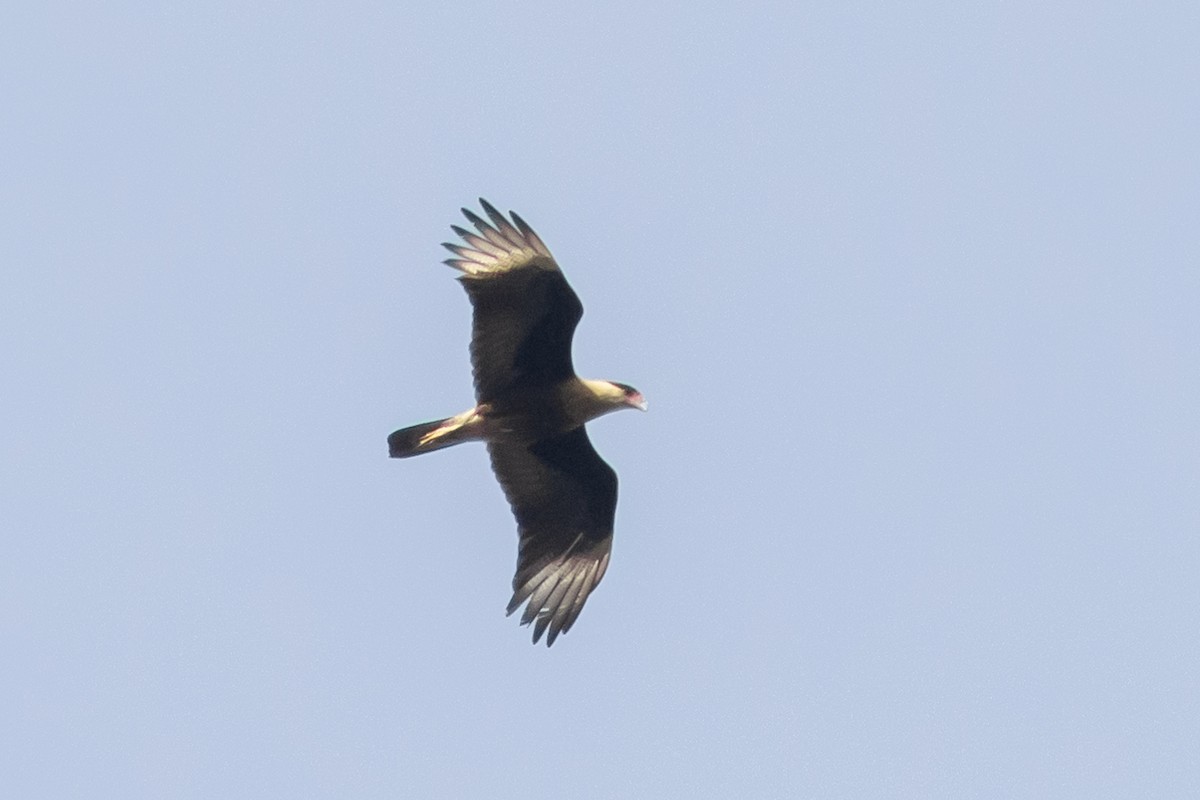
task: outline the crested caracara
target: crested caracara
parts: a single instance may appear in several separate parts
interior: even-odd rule
[[[402,459],[468,441],[485,441],[493,469],[516,518],[519,535],[519,554],[508,615],[527,602],[520,624],[532,624],[535,644],[546,631],[548,645],[572,627],[588,597],[604,576],[610,557],[617,492],[617,475],[591,445],[584,425],[592,419],[623,408],[647,409],[642,394],[628,385],[576,376],[571,353],[572,336],[584,310],[545,244],[519,216],[510,212],[511,222],[483,199],[479,200],[491,224],[464,208],[463,213],[479,233],[451,226],[466,244],[444,244],[456,257],[444,262],[464,274],[459,277],[474,308],[470,351],[477,404],[457,416],[397,430],[388,437],[389,456]]]

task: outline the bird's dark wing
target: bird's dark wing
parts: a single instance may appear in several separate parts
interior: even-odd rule
[[[443,245],[458,257],[444,262],[464,273],[460,278],[474,307],[471,353],[477,401],[487,402],[516,385],[527,387],[550,385],[574,375],[570,346],[574,330],[583,313],[580,301],[566,281],[545,244],[523,220],[513,212],[511,222],[483,199],[481,205],[491,220],[491,225],[467,209],[462,212],[478,231],[478,235],[457,226],[451,228],[467,243]]]
[[[514,593],[507,609],[509,615],[528,600],[520,624],[534,623],[533,640],[535,644],[548,629],[547,646],[573,625],[585,602],[604,575],[609,562],[617,494],[616,472],[595,452],[583,425],[570,432],[529,445],[495,442],[487,444],[493,468],[517,519],[520,539],[517,569],[513,582]]]

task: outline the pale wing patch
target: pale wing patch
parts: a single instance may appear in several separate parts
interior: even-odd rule
[[[464,273],[466,277],[479,278],[529,267],[557,272],[558,267],[547,247],[527,223],[511,211],[512,223],[481,197],[480,204],[490,219],[491,225],[465,207],[463,213],[482,235],[477,235],[457,226],[452,226],[452,230],[462,238],[466,245],[443,243],[457,258],[447,259],[444,263]]]
[[[600,582],[606,570],[610,556],[609,541],[604,541],[581,551],[570,551],[546,563],[516,590],[508,606],[507,613],[511,615],[523,604],[527,604],[520,620],[521,625],[534,625],[533,639],[535,643],[547,632],[547,645],[551,645],[559,635],[568,631],[577,619],[587,598]]]

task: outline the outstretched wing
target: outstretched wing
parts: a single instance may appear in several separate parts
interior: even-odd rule
[[[529,445],[493,442],[488,444],[492,465],[517,520],[520,538],[517,570],[513,582],[514,593],[506,611],[511,614],[528,600],[520,624],[534,623],[533,640],[535,644],[548,629],[547,646],[572,627],[588,597],[605,574],[609,562],[617,494],[617,475],[594,449],[582,425],[571,432]]]
[[[570,351],[573,333],[583,311],[581,303],[565,279],[545,244],[519,216],[511,212],[512,223],[481,197],[480,204],[493,224],[489,224],[466,208],[462,212],[478,231],[478,235],[458,226],[451,226],[466,244],[443,244],[458,257],[444,262],[464,273],[460,278],[473,304],[473,325],[471,353],[477,401],[485,403],[517,385],[532,387],[553,384],[575,375]]]

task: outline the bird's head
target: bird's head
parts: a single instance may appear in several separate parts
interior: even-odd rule
[[[580,383],[585,389],[584,395],[579,398],[582,417],[588,420],[628,407],[644,411],[648,408],[645,399],[639,391],[630,386],[605,380],[580,379]]]
[[[614,382],[610,384],[620,393],[614,397],[617,403],[644,411],[648,410],[648,405],[642,393],[633,387],[626,384],[616,383]]]

